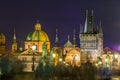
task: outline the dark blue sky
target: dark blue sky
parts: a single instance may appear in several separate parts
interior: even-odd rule
[[[101,20],[104,34],[104,46],[119,45],[120,43],[120,36],[119,38],[120,32],[120,0],[108,0],[110,1],[104,0],[3,0],[5,1],[0,1],[0,32],[2,32],[5,34],[7,42],[9,48],[12,41],[13,34],[13,30],[15,27],[16,31],[17,37],[19,43],[23,44],[29,32],[31,32],[34,28],[35,23],[36,23],[38,19],[42,26],[42,28],[49,36],[51,42],[53,45],[55,38],[55,29],[58,28],[59,36],[60,43],[63,45],[67,40],[67,35],[69,34],[71,37],[71,42],[72,40],[73,34],[73,30],[75,27],[76,31],[77,42],[79,46],[79,30],[80,24],[84,25],[85,17],[85,10],[87,9],[90,11],[89,12],[93,9],[94,11],[94,15],[95,25],[96,27],[98,25],[100,20]]]

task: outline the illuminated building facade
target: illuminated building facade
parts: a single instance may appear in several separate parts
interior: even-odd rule
[[[91,13],[93,14],[90,16],[88,16],[88,10],[86,10],[86,19],[84,29],[85,30],[81,32],[79,36],[80,40],[80,44],[81,54],[81,60],[82,62],[86,62],[86,61],[88,58],[89,57],[93,63],[97,58],[99,55],[100,57],[103,51],[103,34],[101,25],[101,21],[100,24],[100,25],[96,27],[94,26],[94,22],[93,9]]]
[[[36,51],[38,52],[42,52],[42,47],[43,43],[46,43],[47,45],[47,50],[50,51],[50,43],[48,35],[46,34],[47,33],[42,30],[41,29],[41,25],[38,21],[37,24],[35,26],[35,30],[29,33],[24,44],[24,49],[26,50],[30,48],[32,48],[33,45],[36,45]]]
[[[37,22],[37,24],[35,26],[35,30],[29,33],[26,39],[24,46],[25,50],[21,53],[18,55],[18,60],[22,61],[23,67],[23,71],[26,72],[34,72],[32,71],[36,70],[37,67],[41,58],[43,53],[44,53],[43,44],[46,44],[46,48],[49,53],[50,51],[50,43],[48,35],[42,30],[41,31],[41,26],[39,22]],[[35,50],[32,50],[33,45],[34,46],[36,47]],[[33,67],[34,65],[34,69]]]
[[[73,39],[73,45],[71,42],[69,38],[70,38],[68,35],[68,39],[64,46],[63,53],[63,58],[65,55],[65,58],[64,59],[66,63],[73,65],[80,66],[80,61],[81,63],[80,58],[80,54],[81,56],[80,51],[80,47],[79,49],[76,45],[75,47],[75,35]]]
[[[4,55],[5,53],[6,43],[5,39],[5,35],[2,33],[0,33],[0,56]]]
[[[36,70],[37,67],[39,63],[41,56],[42,55],[38,52],[34,51],[31,49],[27,49],[27,50],[23,52],[18,55],[18,60],[22,61],[23,68],[23,72],[33,72],[35,70]],[[34,63],[34,70],[33,69],[33,61]],[[33,58],[33,54],[34,56],[34,61]]]

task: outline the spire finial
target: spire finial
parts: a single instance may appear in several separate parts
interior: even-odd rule
[[[88,10],[86,10],[86,18],[88,15]]]
[[[73,41],[74,48],[76,44],[76,39],[75,32],[76,34],[75,30],[74,28],[74,30]]]
[[[14,27],[14,31],[13,42],[16,42],[16,38],[15,29]]]
[[[39,23],[39,20],[37,20],[37,23]]]
[[[103,33],[102,30],[101,20],[100,19],[99,29],[99,33]]]
[[[94,12],[93,8],[91,11],[92,17],[94,13]]]
[[[39,22],[39,20],[37,20],[37,22],[35,26],[35,30],[41,30],[41,26]]]
[[[101,19],[100,21],[100,27],[101,25]]]
[[[56,36],[55,43],[59,42],[58,41],[58,29],[56,27]]]
[[[84,32],[83,31],[83,28],[81,23],[80,25],[80,33]]]
[[[70,35],[68,35],[68,40],[70,40]]]

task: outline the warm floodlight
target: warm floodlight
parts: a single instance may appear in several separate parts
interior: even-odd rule
[[[56,54],[52,53],[54,54],[52,55],[55,59]]]
[[[35,49],[36,51],[36,46],[34,44],[32,47],[33,52]]]
[[[60,63],[62,60],[62,58],[59,58]]]

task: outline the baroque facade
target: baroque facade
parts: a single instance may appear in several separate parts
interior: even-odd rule
[[[36,49],[38,52],[42,52],[42,47],[43,43],[46,43],[47,45],[47,50],[50,51],[50,43],[48,35],[47,36],[46,32],[45,32],[41,29],[41,25],[38,21],[37,24],[35,26],[35,30],[29,33],[24,44],[24,49],[26,50],[30,48],[32,48],[33,45],[36,45]]]

